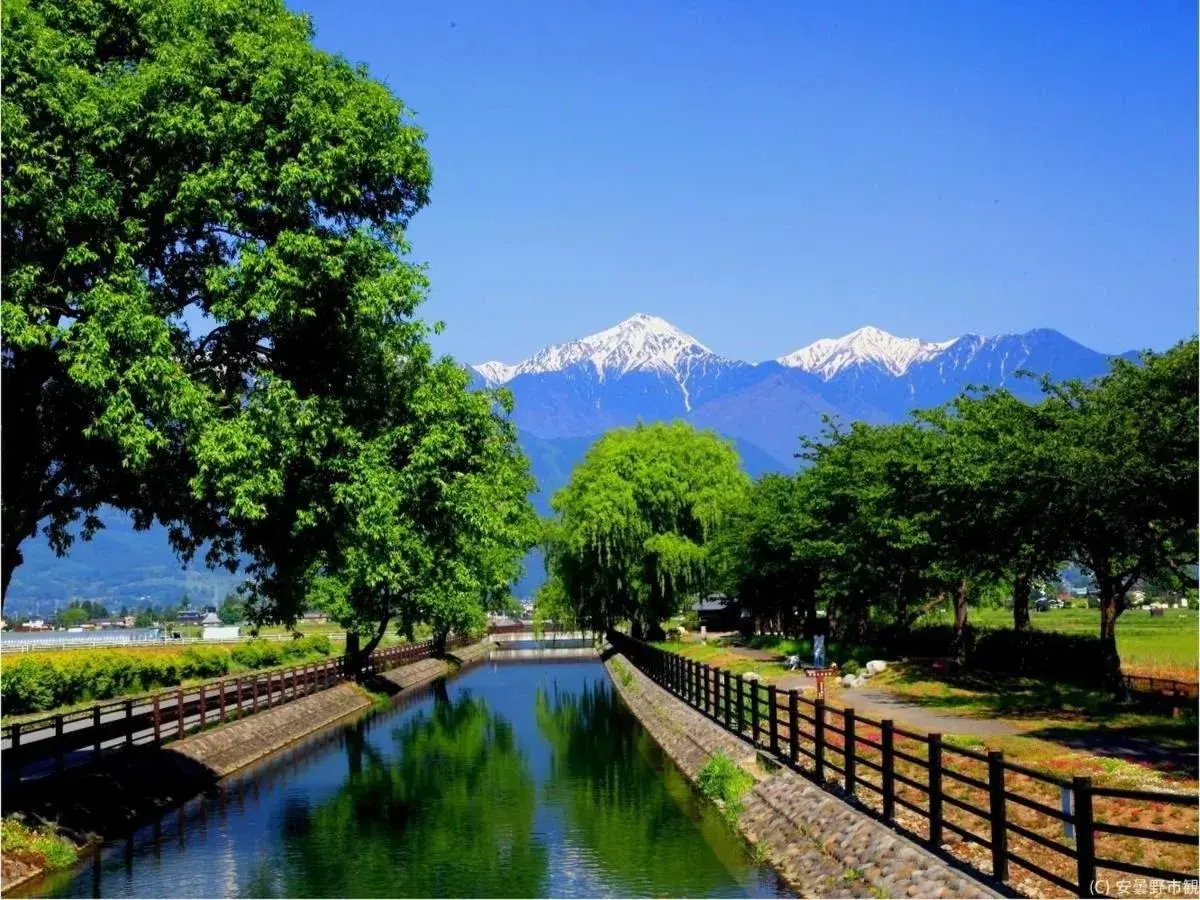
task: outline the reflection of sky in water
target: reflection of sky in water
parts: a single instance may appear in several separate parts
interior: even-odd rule
[[[614,695],[602,666],[596,661],[489,665],[475,666],[438,689],[424,689],[395,708],[352,725],[329,730],[244,773],[163,818],[157,830],[151,825],[104,853],[97,874],[93,863],[41,885],[46,896],[93,896],[98,883],[101,896],[150,897],[490,895],[579,896],[788,896],[773,874],[750,864],[740,843],[711,807],[703,805]]]

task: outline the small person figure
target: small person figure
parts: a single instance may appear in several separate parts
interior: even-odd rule
[[[785,670],[797,670],[800,666],[800,659],[799,655],[792,655],[787,657],[785,664]]]

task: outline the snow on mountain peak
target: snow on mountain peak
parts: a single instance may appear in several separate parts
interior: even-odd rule
[[[634,370],[651,370],[671,373],[678,378],[691,361],[699,357],[714,355],[706,346],[660,317],[639,313],[610,328],[580,339],[550,346],[515,366],[493,361],[473,367],[492,384],[505,383],[518,375],[560,371],[570,366],[582,363],[590,363],[602,379],[609,373],[625,374]]]
[[[865,326],[840,338],[819,340],[790,354],[777,358],[780,364],[816,374],[827,380],[849,366],[871,364],[881,366],[893,375],[903,375],[913,364],[928,360],[938,355],[954,343],[956,339],[940,342],[926,342],[919,339],[898,337],[873,326]]]

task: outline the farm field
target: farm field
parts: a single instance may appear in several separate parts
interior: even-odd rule
[[[1194,681],[1198,674],[1198,642],[1200,638],[1200,611],[1193,609],[1169,609],[1160,617],[1151,616],[1147,610],[1128,610],[1118,619],[1116,629],[1118,649],[1124,673]],[[1033,629],[1083,635],[1099,635],[1099,609],[1060,609],[1031,613]],[[982,627],[1012,627],[1012,611],[1001,608],[977,608],[970,611],[969,622]],[[950,623],[949,615],[943,613],[921,620],[930,623]]]

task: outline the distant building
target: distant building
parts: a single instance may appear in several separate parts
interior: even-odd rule
[[[177,614],[176,621],[182,624],[200,624],[204,618],[205,614],[197,610],[185,610]]]
[[[693,604],[691,610],[697,615],[700,625],[711,631],[732,631],[738,629],[741,619],[741,613],[740,606],[735,599],[729,598],[725,594],[715,593]]]
[[[205,625],[202,632],[202,640],[237,640],[240,636],[240,628],[237,626]]]
[[[208,627],[221,626],[221,621],[218,615],[214,612],[207,612],[200,621],[200,625]]]
[[[304,613],[301,618],[302,622],[306,624],[328,624],[328,616],[325,612],[316,610],[311,610]]]

